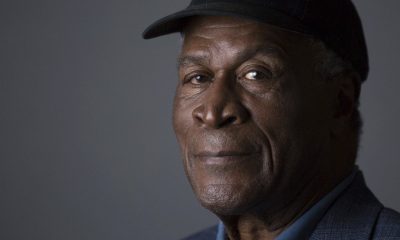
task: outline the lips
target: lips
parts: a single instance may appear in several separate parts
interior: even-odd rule
[[[216,151],[212,152],[208,151],[203,151],[196,154],[194,154],[194,158],[199,161],[205,164],[210,165],[216,165],[227,164],[236,162],[240,161],[249,160],[259,154],[259,152],[257,151],[248,151],[228,150],[224,150],[222,151]]]
[[[249,155],[254,154],[254,152],[248,151],[240,151],[234,150],[228,151],[230,150],[227,150],[223,151],[218,151],[214,152],[210,151],[203,151],[193,155],[196,157],[222,157],[239,156],[245,156]]]
[[[202,131],[192,135],[189,141],[187,156],[191,159],[193,164],[224,164],[237,162],[246,160],[246,161],[250,160],[261,153],[262,148],[257,142],[257,136],[247,134],[236,129],[236,131]]]

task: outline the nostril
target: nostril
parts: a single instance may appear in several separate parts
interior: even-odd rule
[[[196,115],[194,117],[197,122],[200,123],[204,123],[202,116]]]
[[[235,123],[237,119],[237,117],[233,116],[231,116],[226,119],[224,124],[230,125],[231,124]]]
[[[199,123],[204,123],[204,114],[205,114],[204,110],[204,106],[200,106],[200,107],[195,108],[192,113],[192,116],[195,121]]]
[[[238,104],[234,104],[230,102],[231,103],[222,105],[208,104],[203,104],[195,108],[192,113],[192,118],[197,125],[203,127],[213,128],[217,128],[226,127],[230,125],[234,125],[243,123],[247,117],[247,111],[242,106]]]

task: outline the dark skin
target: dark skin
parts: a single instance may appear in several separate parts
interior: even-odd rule
[[[178,62],[179,78],[174,104],[174,127],[181,150],[186,174],[197,197],[203,206],[217,215],[224,223],[229,239],[274,239],[298,217],[348,175],[354,166],[354,158],[350,124],[355,105],[359,80],[355,74],[343,74],[334,80],[328,81],[321,79],[321,75],[315,71],[316,60],[315,51],[306,36],[284,30],[265,24],[239,18],[206,16],[194,18],[184,30],[184,41]]]

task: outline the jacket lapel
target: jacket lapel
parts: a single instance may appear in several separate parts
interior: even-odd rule
[[[312,240],[335,240],[339,239],[344,240],[366,240],[371,239],[376,220],[383,206],[366,186],[362,173],[359,170],[353,182],[335,201],[326,213],[315,229],[310,238]]]

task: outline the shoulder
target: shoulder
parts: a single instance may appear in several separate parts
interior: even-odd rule
[[[372,239],[400,239],[400,213],[388,208],[384,208],[380,213],[376,223],[376,225],[374,233],[374,238]]]
[[[194,234],[182,239],[183,240],[214,240],[216,239],[217,231],[217,225],[213,226],[198,232]]]

